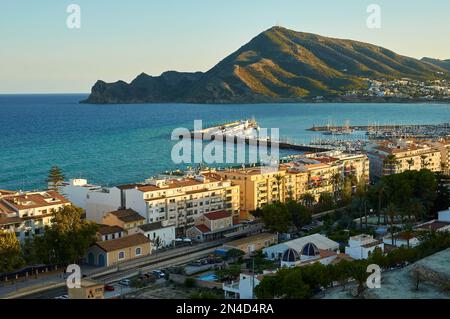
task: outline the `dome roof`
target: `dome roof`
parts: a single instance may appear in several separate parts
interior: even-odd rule
[[[311,243],[307,243],[302,249],[302,251],[301,255],[304,256],[308,256],[312,257],[320,255],[320,252],[316,245],[310,242]]]
[[[295,262],[299,260],[300,259],[299,255],[294,249],[290,248],[283,253],[282,260],[282,262]]]

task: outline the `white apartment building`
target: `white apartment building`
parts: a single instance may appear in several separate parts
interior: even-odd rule
[[[14,232],[21,243],[27,238],[31,238],[36,235],[40,235],[44,232],[45,226],[50,226],[53,212],[60,210],[63,206],[71,205],[70,201],[54,191],[46,191],[42,192],[34,192],[20,193],[12,192],[9,194],[3,193],[0,197],[0,229],[6,231]]]
[[[415,170],[428,169],[435,173],[443,170],[441,155],[441,151],[427,142],[420,142],[408,140],[396,140],[394,141],[381,141],[367,147],[367,152],[370,162],[370,177],[380,178],[386,175],[402,173],[408,170]],[[389,156],[393,157],[394,161],[389,161]]]
[[[100,223],[102,223],[102,219],[106,213],[117,210],[122,206],[122,201],[121,190],[117,187],[103,187],[96,185],[89,184],[86,179],[71,179],[70,181],[62,184],[59,189],[60,193],[70,200],[74,205],[83,209],[86,213],[86,219]]]
[[[374,249],[380,248],[383,253],[384,251],[384,242],[375,239],[370,235],[362,234],[360,235],[350,237],[347,248],[345,246],[345,253],[354,259],[360,260],[361,259],[366,259],[376,250]]]
[[[225,210],[231,213],[233,217],[239,217],[239,186],[233,185],[228,181],[213,173],[206,173],[200,176],[177,179],[160,179],[150,180],[147,185],[136,185],[135,187],[124,189],[124,195],[127,208],[133,209],[147,219],[147,223],[153,223],[161,221],[166,221],[171,224],[184,231],[186,227],[194,225],[196,219],[205,213],[221,210]]]
[[[241,273],[238,281],[234,281],[230,283],[223,283],[222,287],[225,295],[225,299],[257,299],[254,295],[254,288],[259,285],[265,275],[258,275],[254,276],[250,274]]]

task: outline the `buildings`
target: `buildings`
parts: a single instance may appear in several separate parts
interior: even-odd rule
[[[117,226],[103,225],[99,225],[99,227],[97,230],[97,241],[104,241],[111,240],[123,237],[127,234],[126,233],[122,227]]]
[[[104,284],[90,280],[82,279],[80,288],[68,288],[68,293],[69,299],[104,299]]]
[[[125,209],[121,210],[113,211],[105,214],[102,219],[103,224],[114,226],[119,226],[127,232],[134,228],[136,228],[145,224],[145,218],[133,210],[131,209]]]
[[[52,214],[65,206],[72,205],[69,201],[55,191],[35,192],[26,192],[28,193],[2,191],[0,197],[0,229],[7,231],[14,232],[21,243],[26,239],[43,233],[45,226],[51,225]]]
[[[446,232],[450,232],[450,207],[448,210],[439,212],[438,214],[438,218],[439,219],[426,222],[415,227],[416,230],[431,231]]]
[[[261,233],[259,234],[250,236],[235,240],[227,243],[222,246],[226,249],[237,249],[242,251],[247,254],[251,254],[253,252],[270,246],[278,242],[278,235],[269,233]]]
[[[236,228],[233,222],[233,217],[231,213],[226,211],[217,211],[215,212],[205,213],[197,219],[194,226],[186,230],[186,236],[191,239],[197,241],[203,241],[219,239],[223,237],[227,233],[232,232]]]
[[[206,213],[221,210],[225,210],[235,216],[239,216],[239,186],[232,185],[230,181],[225,180],[217,174],[211,173],[207,173],[199,176],[177,179],[172,179],[150,180],[148,184],[133,187],[124,190],[125,196],[126,207],[134,210],[147,219],[148,224],[160,221],[166,221],[176,226],[177,230],[180,234],[184,234],[185,230],[194,225],[196,219]]]
[[[448,139],[441,139],[437,141],[432,141],[431,140],[430,145],[440,151],[441,155],[441,164],[443,172],[447,175],[450,175],[450,140]]]
[[[393,239],[393,241],[391,233],[383,237],[383,244],[388,245],[396,247],[410,247],[412,248],[420,244],[420,238],[419,240],[420,231],[409,232],[404,231],[394,234]]]
[[[147,256],[151,254],[151,244],[149,239],[142,234],[134,234],[115,239],[103,241],[99,241],[94,245],[88,249],[86,260],[86,262],[90,265],[102,267],[115,265],[121,262],[128,261],[137,258]]]
[[[353,177],[354,188],[359,181],[369,182],[369,162],[367,156],[361,154],[351,155],[336,151],[317,154],[304,155],[294,158],[289,162],[280,164],[276,171],[265,171],[258,167],[220,170],[215,173],[230,181],[235,185],[239,185],[240,191],[240,203],[241,219],[252,219],[251,212],[275,201],[283,202],[289,199],[300,200],[303,194],[310,193],[317,201],[323,193],[336,193],[341,189],[346,177]]]
[[[367,259],[374,250],[378,248],[384,253],[384,242],[375,239],[370,235],[362,234],[356,236],[350,237],[348,245],[345,249],[345,253],[354,259]]]
[[[433,146],[430,143],[411,140],[384,140],[374,144],[367,149],[367,153],[370,160],[370,177],[376,179],[386,175],[401,173],[408,170],[415,170],[428,169],[434,172],[442,171],[441,151]]]
[[[153,249],[156,250],[169,247],[173,245],[176,237],[175,225],[166,224],[166,223],[160,221],[152,223],[148,224],[145,224],[138,227],[137,231],[143,234],[151,241]]]
[[[241,273],[238,281],[233,282],[229,283],[223,283],[222,286],[225,295],[225,299],[255,299],[254,292],[254,288],[259,285],[263,278],[263,275],[258,275],[254,276],[251,274]]]
[[[101,224],[104,215],[108,212],[117,210],[122,207],[122,199],[121,190],[117,187],[113,187],[109,188],[96,185],[89,184],[86,179],[72,179],[68,182],[64,182],[59,188],[59,192],[71,201],[75,205],[81,208],[85,211],[87,219]]]
[[[268,260],[279,260],[281,261],[285,252],[289,250],[293,250],[299,256],[301,256],[304,249],[308,244],[313,244],[319,251],[331,251],[335,252],[339,250],[339,244],[324,236],[319,234],[314,234],[299,238],[268,247],[262,250]]]

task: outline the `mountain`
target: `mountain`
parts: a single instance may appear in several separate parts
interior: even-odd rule
[[[421,59],[421,61],[429,63],[436,66],[448,70],[446,71],[450,71],[450,59],[444,60],[435,59],[426,57],[425,57]]]
[[[399,55],[385,48],[357,41],[330,38],[308,33],[297,32],[281,27],[273,27],[260,34],[205,73],[192,73],[166,72],[157,77],[141,74],[129,84],[122,81],[107,83],[99,81],[95,84],[89,97],[82,103],[147,103],[170,102],[203,103],[244,103],[286,101],[299,101],[317,96],[335,96],[350,90],[368,88],[366,78],[399,78],[406,77],[418,80],[434,79],[437,73],[444,72],[446,77],[450,74],[442,67],[412,58]]]

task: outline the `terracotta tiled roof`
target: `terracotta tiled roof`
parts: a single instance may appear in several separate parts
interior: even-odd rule
[[[211,231],[207,226],[203,224],[200,224],[195,226],[199,231],[203,233],[207,233]]]
[[[231,217],[231,213],[221,210],[223,211],[216,211],[203,214],[205,215],[203,216],[210,220],[217,220],[225,218],[227,218]]]
[[[450,222],[439,221],[435,220],[435,221],[421,225],[416,229],[425,230],[431,230],[436,231],[440,229],[450,225]]]
[[[120,220],[126,223],[145,220],[145,218],[135,211],[131,209],[127,209],[123,210],[120,210],[111,212],[108,214],[111,214],[115,216]]]
[[[157,222],[156,222],[143,225],[139,226],[140,229],[145,232],[161,229],[175,226],[173,225],[169,225],[163,226],[161,221]]]
[[[118,226],[103,225],[99,225],[97,232],[102,235],[106,235],[120,232],[124,231],[124,229]]]
[[[19,217],[0,217],[0,225],[8,225],[17,223],[21,223],[22,221],[23,220]]]
[[[150,243],[150,241],[145,235],[141,234],[136,234],[128,236],[117,239],[101,242],[97,242],[96,245],[106,252],[109,252],[127,248],[134,247],[139,245],[148,244]]]
[[[50,206],[70,203],[67,199],[55,191],[45,191],[47,192],[35,193],[28,193],[19,195],[11,196],[2,199],[6,202],[11,206],[18,210],[34,208]]]

